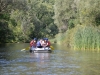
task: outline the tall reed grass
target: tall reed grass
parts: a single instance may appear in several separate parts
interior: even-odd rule
[[[73,35],[73,41],[72,39],[73,45],[73,47],[76,51],[76,49],[81,50],[100,50],[100,30],[98,28],[90,26],[91,27],[87,26],[79,26],[76,30],[76,31]]]

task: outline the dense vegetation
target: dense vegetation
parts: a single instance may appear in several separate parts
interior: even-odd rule
[[[53,4],[54,6],[54,0],[0,0],[0,42],[26,42],[33,38],[34,37],[40,38],[43,37],[47,37],[51,38],[55,36],[58,32],[58,28],[57,27],[54,23],[54,19],[51,18],[54,16]]]
[[[93,50],[100,50],[100,0],[58,0],[60,1],[56,0],[55,0],[55,4],[54,8],[55,16],[54,14],[55,23],[59,28],[60,32],[65,32],[64,34],[60,34],[60,36],[63,36],[59,38],[58,39],[62,40],[61,41],[60,43],[66,46],[66,45],[71,47],[72,48],[76,49]],[[59,36],[58,34],[57,38],[58,37]]]
[[[7,42],[26,42],[30,41],[33,37],[41,38],[42,37],[47,37],[52,38],[56,37],[55,40],[59,43],[60,40],[60,43],[66,46],[66,45],[74,49],[85,49],[83,50],[89,49],[96,50],[100,50],[100,0],[54,0],[56,1],[52,0],[0,0],[0,43]],[[59,35],[56,35],[57,34]]]

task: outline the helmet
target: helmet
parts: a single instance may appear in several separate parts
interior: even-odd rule
[[[46,41],[48,41],[48,38],[45,38]]]
[[[37,38],[32,39],[35,40],[37,41]]]

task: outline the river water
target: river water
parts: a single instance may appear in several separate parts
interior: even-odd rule
[[[5,44],[4,46],[4,44],[0,46],[0,75],[100,75],[100,52],[90,51],[80,51],[70,50],[66,48],[61,47],[57,44],[52,46],[55,48],[52,53],[29,53],[29,51],[28,50],[22,51],[21,50],[21,49],[29,46],[29,44],[27,43],[18,43],[16,44]]]

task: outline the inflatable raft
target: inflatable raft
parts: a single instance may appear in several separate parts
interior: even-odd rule
[[[47,47],[43,48],[35,48],[31,47],[30,50],[30,52],[37,53],[48,53],[52,52],[51,48]]]

